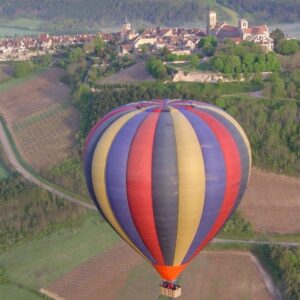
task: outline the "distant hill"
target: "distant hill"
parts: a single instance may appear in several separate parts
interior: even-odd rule
[[[149,1],[143,0],[37,0],[0,0],[0,18],[5,18],[14,19],[23,18],[28,19],[32,18],[50,21],[58,21],[66,27],[79,22],[91,25],[96,24],[113,27],[121,24],[127,15],[129,21],[135,24],[175,25],[205,21],[208,6],[212,7],[217,10],[221,18],[230,21],[232,15],[213,0],[153,0]]]
[[[255,21],[259,21],[278,22],[300,22],[300,0],[216,0],[220,4],[229,7],[237,11],[239,14]]]

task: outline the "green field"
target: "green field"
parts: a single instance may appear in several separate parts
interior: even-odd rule
[[[3,300],[39,300],[46,299],[46,298],[36,292],[29,290],[13,284],[2,284],[4,285],[0,285],[0,299]]]
[[[65,228],[42,238],[22,243],[12,248],[7,252],[0,254],[0,264],[5,270],[5,276],[10,281],[21,285],[27,288],[36,290],[45,287],[58,278],[69,271],[74,267],[114,245],[119,239],[105,222],[100,222],[98,214],[91,214],[86,220],[83,225],[78,228]],[[7,296],[11,293],[7,288]],[[6,289],[2,289],[3,294]],[[5,298],[0,296],[1,300]]]
[[[8,36],[12,36],[16,35],[20,36],[29,35],[36,35],[42,32],[40,28],[45,22],[46,21],[42,21],[33,19],[21,18],[19,18],[15,20],[5,19],[0,19],[0,37]]]

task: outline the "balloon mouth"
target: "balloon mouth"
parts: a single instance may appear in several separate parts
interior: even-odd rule
[[[154,265],[155,268],[160,275],[163,280],[171,281],[175,281],[183,270],[187,267],[188,264],[184,264],[180,265],[171,266],[159,265]]]

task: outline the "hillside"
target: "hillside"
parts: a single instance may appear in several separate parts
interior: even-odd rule
[[[79,25],[91,28],[98,25],[108,27],[119,26],[124,20],[126,16],[134,24],[144,25],[148,24],[175,25],[196,22],[201,22],[205,21],[208,6],[216,8],[220,16],[228,21],[232,20],[232,13],[226,9],[224,9],[213,0],[157,0],[153,1],[139,0],[53,0],[42,0],[38,1],[32,0],[0,0],[0,18],[17,20],[21,18],[26,19],[34,19],[47,21],[47,23],[41,22],[34,28],[40,30],[50,28],[57,30],[64,28],[70,30]],[[17,23],[19,28],[26,28],[27,24]],[[28,29],[32,29],[31,23]]]
[[[300,22],[300,0],[251,0],[253,1],[245,0],[216,0],[220,4],[229,7],[237,11],[241,15],[256,21],[263,21],[268,20],[268,22]]]

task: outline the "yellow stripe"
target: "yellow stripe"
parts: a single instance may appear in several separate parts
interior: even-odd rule
[[[213,111],[217,113],[225,118],[234,125],[241,135],[243,139],[247,149],[249,157],[249,172],[248,181],[249,181],[251,169],[252,161],[252,157],[250,144],[248,139],[244,131],[240,125],[234,118],[224,111],[218,108],[210,106],[198,105],[194,105],[197,107],[204,109]]]
[[[179,203],[177,235],[174,261],[173,265],[180,265],[184,258],[194,238],[198,228],[202,214],[204,204],[205,190],[205,174],[203,158],[201,148],[195,132],[192,126],[186,118],[177,110],[172,108],[171,113],[174,125],[177,151],[179,186]]]
[[[148,260],[141,252],[132,242],[123,230],[117,220],[113,212],[108,199],[105,180],[105,174],[107,158],[110,148],[115,137],[119,131],[127,121],[139,113],[144,112],[142,110],[131,112],[121,117],[114,122],[105,132],[99,141],[97,145],[96,149],[94,153],[92,167],[92,176],[93,186],[97,200],[104,214],[110,223],[123,239],[135,250],[147,260]]]

